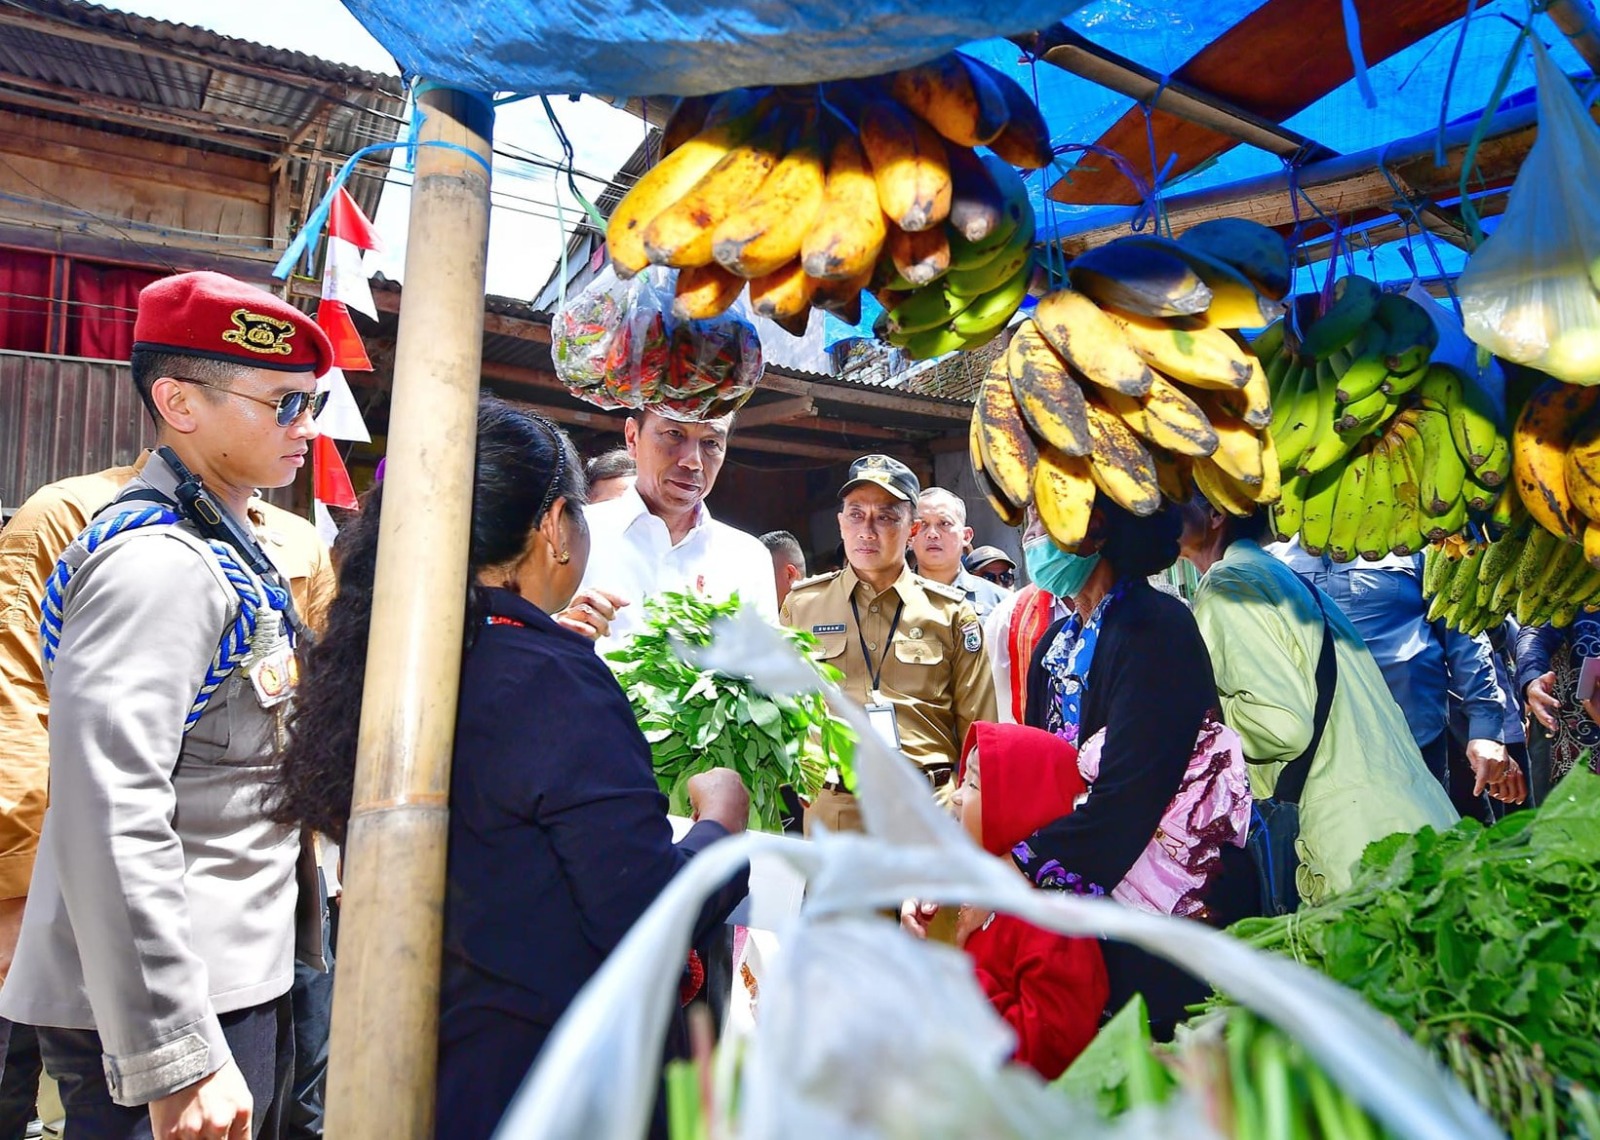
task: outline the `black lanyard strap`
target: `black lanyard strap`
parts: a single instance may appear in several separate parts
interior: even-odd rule
[[[850,601],[861,647],[869,672],[871,687],[868,693],[875,694],[880,691],[880,678],[896,631],[900,622],[904,606],[904,599],[899,599],[883,649],[875,667],[863,632],[856,599],[852,594]]]

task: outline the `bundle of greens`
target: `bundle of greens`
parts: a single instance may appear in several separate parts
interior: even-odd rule
[[[745,679],[699,669],[681,659],[678,644],[709,645],[714,620],[732,616],[741,606],[737,596],[718,604],[688,593],[665,593],[646,602],[644,627],[607,659],[632,704],[634,714],[652,750],[655,775],[675,814],[689,814],[687,783],[692,776],[715,767],[729,767],[743,778],[751,794],[751,826],[763,830],[780,831],[783,808],[778,789],[787,783],[809,798],[818,790],[830,766],[848,777],[854,734],[846,724],[830,715],[820,694],[768,697]],[[808,632],[787,629],[784,635],[809,658],[818,645]],[[817,662],[820,676],[838,681],[839,671]]]
[[[1354,989],[1452,1067],[1484,1107],[1516,1140],[1578,1136],[1600,1140],[1600,893],[1600,778],[1578,766],[1538,810],[1513,813],[1489,829],[1467,820],[1448,831],[1392,836],[1367,848],[1351,889],[1322,905],[1279,918],[1245,920],[1230,931],[1256,947],[1284,953]]]
[[[1374,1140],[1387,1134],[1357,1102],[1340,1090],[1303,1048],[1274,1026],[1238,1006],[1211,1012],[1189,1026],[1171,1046],[1152,1043],[1144,1001],[1136,995],[1103,1029],[1054,1086],[1073,1099],[1094,1103],[1103,1118],[1111,1120],[1149,1105],[1159,1105],[1180,1088],[1201,1111],[1211,1131],[1230,1140]]]

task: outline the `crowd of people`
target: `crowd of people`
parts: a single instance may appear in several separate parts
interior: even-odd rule
[[[999,546],[974,546],[966,501],[887,454],[862,455],[837,487],[837,532],[806,537],[839,564],[808,575],[807,543],[788,531],[748,534],[708,510],[737,419],[683,422],[647,409],[626,418],[623,448],[583,460],[560,427],[488,397],[479,412],[450,816],[439,1027],[438,1136],[488,1137],[564,1009],[685,861],[746,825],[749,796],[735,772],[717,768],[688,785],[696,822],[676,844],[647,743],[603,655],[638,628],[648,599],[674,589],[740,599],[767,619],[807,631],[877,732],[900,749],[977,843],[1043,890],[1069,891],[1220,927],[1263,909],[1266,888],[1246,846],[1259,806],[1297,784],[1296,886],[1305,906],[1338,894],[1371,840],[1537,799],[1600,735],[1600,708],[1574,695],[1580,660],[1600,654],[1600,621],[1472,640],[1427,622],[1417,559],[1339,565],[1266,542],[1266,517],[1232,519],[1199,500],[1139,519],[1102,499],[1077,550],[1061,550],[1030,513],[1018,563]],[[333,350],[315,322],[271,295],[214,273],[187,273],[151,285],[140,297],[131,372],[158,439],[136,463],[41,488],[0,532],[0,1030],[0,1140],[22,1136],[35,1112],[64,1116],[71,1140],[319,1137],[339,896],[338,851],[349,822],[384,493],[374,486],[330,553],[309,523],[260,500],[303,469]],[[1156,1035],[1169,1035],[1204,984],[1132,946],[1050,936],[1006,916],[906,901],[899,920],[911,937],[948,937],[968,951],[981,988],[1016,1032],[1018,1061],[1056,1076],[1131,995],[1143,994]],[[739,875],[703,906],[682,996],[710,997],[727,976],[728,920],[748,887]],[[802,834],[861,828],[852,787],[834,770],[796,813]],[[1202,577],[1189,600],[1159,580],[1183,556]]]

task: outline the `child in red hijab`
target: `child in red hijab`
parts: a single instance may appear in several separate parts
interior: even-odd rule
[[[976,913],[964,907],[956,941],[973,959],[978,979],[999,1014],[1011,1025],[1018,1038],[1015,1060],[1035,1068],[1045,1079],[1054,1079],[1078,1056],[1097,1032],[1108,995],[1108,982],[1100,948],[1094,939],[1056,935],[1004,914]],[[979,722],[970,727],[963,750],[958,787],[951,801],[965,829],[987,852],[1006,858],[1012,847],[1043,826],[1070,813],[1087,788],[1078,770],[1076,748],[1053,734],[1024,726]]]

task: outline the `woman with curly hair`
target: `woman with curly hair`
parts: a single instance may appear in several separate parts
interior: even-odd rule
[[[438,1135],[456,1140],[490,1136],[558,1018],[609,953],[692,853],[745,826],[749,798],[737,775],[723,768],[706,773],[688,788],[699,822],[676,848],[645,742],[622,690],[586,637],[554,619],[571,601],[589,558],[583,468],[564,433],[546,421],[490,398],[480,406],[471,524],[466,632],[451,779],[438,1073]],[[276,816],[344,840],[350,811],[383,490],[379,485],[340,539],[339,589],[320,640],[310,649],[274,807]],[[722,921],[746,890],[742,875],[710,901],[700,916],[700,936]]]

